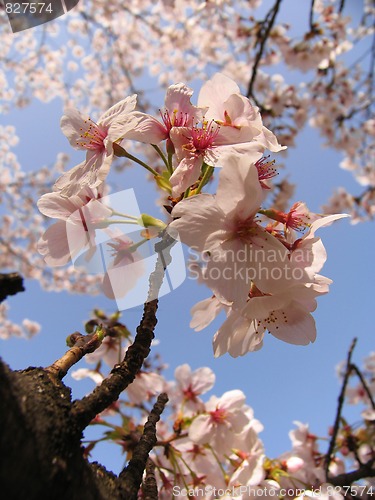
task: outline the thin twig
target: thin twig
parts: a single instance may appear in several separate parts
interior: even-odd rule
[[[375,403],[370,390],[361,372],[355,364],[352,364],[351,367],[352,370],[355,371],[355,372],[360,380],[363,387],[370,401],[372,407],[375,411]]]
[[[348,352],[346,368],[341,390],[338,400],[338,404],[334,426],[328,450],[326,455],[324,464],[325,466],[325,473],[328,481],[328,476],[329,468],[332,458],[334,448],[339,428],[341,416],[342,409],[345,397],[345,393],[351,370],[351,358],[358,338],[354,338],[352,342]]]
[[[51,365],[43,369],[51,376],[60,380],[64,378],[70,368],[82,359],[86,354],[94,352],[101,345],[102,341],[106,334],[105,330],[99,326],[93,334],[83,335],[77,332],[69,336],[69,342],[73,345],[65,354]]]
[[[311,3],[309,18],[310,31],[313,32],[314,32],[314,8],[315,0],[312,0]]]
[[[168,397],[166,393],[159,394],[159,396],[152,410],[144,427],[143,435],[134,450],[132,458],[126,468],[118,475],[122,485],[122,493],[127,500],[131,500],[136,499],[142,479],[143,473],[145,469],[149,454],[157,442],[156,433],[156,423],[160,420],[160,416],[163,411],[168,400]],[[157,499],[157,496],[153,496],[149,499]]]
[[[248,88],[247,93],[248,98],[252,97],[255,100],[253,93],[253,89],[255,82],[257,74],[258,66],[261,60],[266,44],[268,37],[276,19],[277,14],[282,0],[276,0],[276,1],[273,7],[268,13],[263,23],[262,31],[265,28],[261,41],[258,53],[256,55],[251,77]]]

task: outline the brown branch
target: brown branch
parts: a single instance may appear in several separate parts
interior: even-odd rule
[[[4,300],[10,295],[14,295],[25,290],[23,286],[23,278],[17,271],[12,273],[0,274],[0,304]]]
[[[143,496],[144,500],[154,500],[158,498],[158,492],[156,479],[155,474],[155,465],[149,457],[146,463],[146,477],[144,483],[143,492]]]
[[[122,485],[122,493],[127,500],[135,500],[138,493],[148,458],[150,452],[157,442],[156,433],[156,423],[160,420],[160,416],[163,411],[168,400],[168,397],[166,393],[159,394],[159,396],[152,410],[144,427],[143,434],[133,453],[133,455],[127,467],[118,475]],[[156,496],[148,497],[151,500],[157,499],[157,490],[156,492]]]
[[[357,470],[350,472],[341,474],[334,477],[328,477],[327,480],[330,484],[337,486],[346,486],[350,485],[355,481],[362,479],[371,477],[375,477],[374,458],[365,464],[363,464]]]
[[[370,66],[368,76],[369,81],[368,86],[368,91],[369,101],[371,104],[372,100],[372,96],[374,87],[375,59],[375,34],[374,32],[372,42],[371,53]],[[369,119],[371,116],[371,111],[370,104],[367,110],[367,115]]]
[[[339,428],[341,416],[342,409],[345,397],[345,394],[347,385],[351,371],[351,358],[358,338],[354,338],[352,342],[348,352],[346,368],[343,381],[341,391],[338,400],[338,404],[334,426],[328,450],[325,459],[324,464],[325,468],[325,472],[328,482],[329,468],[330,464],[333,457],[332,457],[335,444]]]
[[[72,409],[72,416],[78,423],[82,430],[88,425],[95,416],[104,410],[111,404],[118,399],[120,393],[128,387],[133,381],[140,370],[145,359],[150,352],[151,343],[154,337],[154,330],[157,323],[156,313],[158,306],[158,301],[157,297],[162,284],[166,267],[171,262],[170,249],[174,244],[175,240],[165,233],[162,240],[155,245],[155,250],[158,254],[158,256],[155,268],[149,279],[149,290],[147,302],[144,305],[144,310],[142,319],[137,329],[137,333],[134,342],[127,350],[123,361],[114,367],[108,377],[87,396],[80,400],[76,400],[73,404]]]
[[[79,426],[83,429],[89,424],[94,417],[108,407],[112,403],[117,400],[122,391],[132,383],[142,366],[144,359],[149,355],[151,343],[154,337],[154,329],[157,323],[156,314],[158,303],[159,301],[155,300],[144,305],[144,311],[142,319],[137,329],[137,334],[133,343],[128,349],[122,362],[114,366],[109,376],[100,385],[96,387],[92,393],[80,400],[76,400],[73,404],[72,409],[72,416],[79,422]]]
[[[102,327],[98,327],[94,333],[87,335],[83,335],[78,332],[76,332],[68,337],[68,342],[73,345],[65,354],[51,365],[45,368],[45,371],[51,376],[56,379],[62,380],[72,366],[81,360],[86,354],[94,352],[101,344],[106,334]]]
[[[352,364],[351,367],[352,370],[355,371],[355,372],[360,380],[363,387],[370,401],[373,410],[374,409],[375,411],[375,403],[370,390],[361,372],[355,364]]]
[[[311,3],[309,18],[310,31],[313,32],[314,32],[314,19],[313,21],[314,15],[314,8],[315,0],[312,0]]]
[[[345,0],[341,0],[340,5],[338,11],[339,14],[341,14],[344,8],[345,4]]]
[[[256,101],[253,94],[253,89],[255,82],[257,74],[258,67],[262,57],[266,44],[268,38],[277,16],[281,2],[283,0],[277,0],[272,8],[267,14],[262,24],[261,33],[261,40],[258,52],[256,56],[253,68],[252,73],[247,92],[247,96],[249,99],[251,97]]]

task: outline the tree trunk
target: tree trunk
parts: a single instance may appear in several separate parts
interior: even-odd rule
[[[31,368],[21,371],[13,371],[0,360],[0,479],[1,497],[7,500],[51,500],[115,500],[123,498],[117,477],[97,464],[91,464],[84,458],[81,443],[82,434],[71,415],[72,406],[70,389],[61,382],[53,379],[41,368]]]

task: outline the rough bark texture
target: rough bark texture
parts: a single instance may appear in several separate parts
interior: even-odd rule
[[[81,433],[71,417],[71,401],[70,390],[61,382],[51,379],[42,368],[32,368],[18,372],[11,371],[0,359],[0,479],[1,497],[5,500],[41,500],[45,499],[64,500],[116,500],[122,498],[117,478],[100,466],[90,464],[83,456],[81,445]]]
[[[0,303],[4,300],[9,296],[14,295],[25,290],[23,286],[23,279],[21,275],[16,272],[11,273],[0,273]]]

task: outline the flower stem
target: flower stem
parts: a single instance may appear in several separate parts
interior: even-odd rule
[[[119,146],[116,150],[116,156],[120,156],[125,157],[137,163],[143,167],[155,176],[159,175],[154,169],[145,163],[141,160],[127,152],[124,148],[120,147]],[[121,152],[119,151],[121,148]]]
[[[168,152],[168,167],[167,167],[170,174],[172,175],[173,173],[173,167],[172,162],[173,154],[172,152]]]
[[[126,214],[113,210],[112,213],[112,215],[115,215],[126,218],[136,220],[138,219],[138,217],[127,214]]]
[[[105,224],[107,226],[113,224],[130,224],[139,225],[137,221],[135,220],[123,220],[119,219],[121,220],[105,220],[101,222],[98,226],[99,228],[101,224]]]
[[[208,181],[212,175],[214,171],[214,167],[210,166],[207,165],[207,167],[199,184],[196,190],[195,189],[195,194],[199,194],[204,186]]]
[[[172,170],[170,169],[170,165],[167,159],[164,154],[161,150],[157,145],[151,144],[151,145],[159,155],[164,163],[169,173],[172,174]]]

